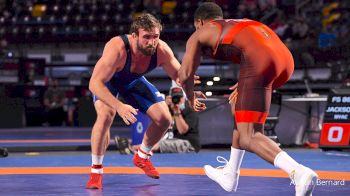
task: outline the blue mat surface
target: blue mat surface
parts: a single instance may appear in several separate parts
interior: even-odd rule
[[[38,156],[29,156],[22,153],[12,153],[8,158],[0,159],[1,167],[17,167],[26,166],[30,167],[41,166],[87,166],[91,161],[91,156],[89,152],[46,152],[41,154]],[[350,153],[342,152],[323,152],[319,150],[309,150],[297,149],[287,150],[288,154],[300,163],[313,168],[314,170],[335,171],[350,171]],[[155,166],[168,167],[201,167],[207,164],[215,166],[219,166],[219,164],[216,160],[216,156],[222,156],[229,160],[230,151],[214,151],[202,150],[201,152],[188,154],[155,154],[152,159]],[[104,166],[132,166],[132,155],[121,155],[116,151],[109,151],[104,158]],[[242,168],[261,169],[276,169],[274,166],[264,161],[254,154],[247,152],[242,163]]]
[[[0,184],[1,192],[5,195],[58,195],[91,195],[95,196],[104,195],[123,195],[127,196],[132,195],[138,196],[189,195],[208,195],[212,196],[217,195],[249,195],[253,196],[260,195],[281,195],[285,196],[290,195],[294,195],[294,186],[290,185],[290,181],[285,178],[251,177],[240,177],[239,187],[236,193],[227,193],[218,185],[210,180],[206,176],[194,175],[162,175],[159,180],[151,179],[143,175],[116,175],[108,174],[104,176],[104,190],[89,190],[85,189],[85,185],[88,175],[20,175],[0,176]],[[350,191],[349,181],[347,181],[348,185],[342,186],[317,186],[313,194],[317,196],[325,195],[335,195],[344,196],[349,195]]]

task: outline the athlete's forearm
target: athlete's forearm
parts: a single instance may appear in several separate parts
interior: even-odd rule
[[[194,79],[194,75],[192,67],[185,64],[184,63],[178,72],[178,75],[179,81],[183,88],[187,96],[187,98],[191,100],[192,96],[193,98]]]
[[[191,100],[193,99],[194,93],[193,94],[194,88],[194,75],[189,76],[186,80],[181,80],[180,78],[180,83],[181,83],[184,90],[188,99]]]
[[[99,100],[100,100],[115,110],[119,107],[120,104],[124,104],[122,102],[112,95],[112,94],[108,89],[103,82],[95,80],[90,80],[89,86],[89,90],[95,95],[97,96]]]

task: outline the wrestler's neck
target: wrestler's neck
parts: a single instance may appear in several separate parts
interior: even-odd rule
[[[132,35],[130,40],[131,48],[131,52],[133,59],[133,60],[137,61],[139,60],[141,61],[145,59],[148,59],[152,56],[148,56],[144,54],[138,49],[137,44],[137,39],[132,37]]]

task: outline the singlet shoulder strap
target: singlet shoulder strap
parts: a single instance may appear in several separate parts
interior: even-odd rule
[[[122,35],[120,36],[124,43],[126,50],[129,51],[130,49],[130,44],[128,40],[127,35],[123,34],[125,35]]]
[[[152,70],[157,67],[157,47],[155,52],[151,57],[150,63],[148,68],[146,72],[148,72]]]
[[[124,68],[123,67],[123,71],[130,72],[131,62],[131,52],[130,43],[128,39],[126,34],[122,34],[124,35],[120,35],[120,36],[124,43],[127,55],[127,57]]]

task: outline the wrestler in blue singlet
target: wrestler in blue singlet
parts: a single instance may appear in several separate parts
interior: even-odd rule
[[[106,83],[107,87],[113,95],[119,98],[120,97],[128,104],[139,110],[145,114],[150,106],[157,102],[164,101],[163,97],[154,85],[149,82],[143,75],[151,71],[157,67],[157,51],[151,57],[150,63],[145,73],[141,74],[131,73],[131,62],[132,62],[130,46],[128,39],[126,35],[120,35],[123,41],[127,52],[127,58],[124,67],[121,71],[114,74],[110,81]],[[93,96],[94,103],[99,98],[94,95]]]

